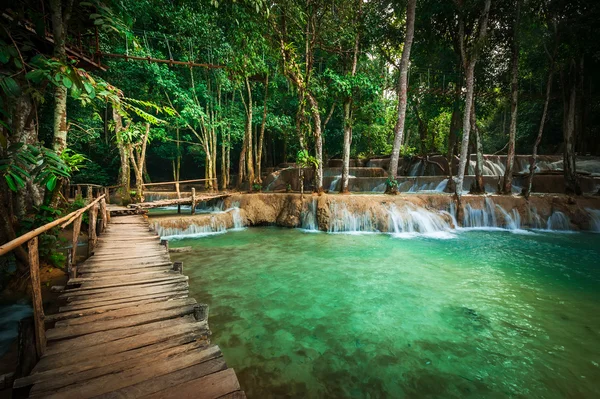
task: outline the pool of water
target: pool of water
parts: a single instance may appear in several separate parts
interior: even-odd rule
[[[193,246],[192,252],[174,254],[173,258],[184,261],[184,273],[190,276],[190,288],[195,298],[210,305],[209,321],[213,335],[212,340],[220,346],[230,367],[234,367],[249,398],[293,397],[405,398],[418,397],[518,397],[529,398],[600,397],[600,234],[564,234],[540,232],[524,235],[501,231],[460,231],[451,239],[416,238],[404,239],[383,234],[347,235],[303,232],[299,230],[265,227],[199,238],[173,241],[170,246]]]

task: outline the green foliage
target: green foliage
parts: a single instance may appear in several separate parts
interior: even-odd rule
[[[390,192],[397,191],[397,189],[399,184],[397,180],[390,177],[389,176],[386,180],[385,184],[387,189],[386,191],[392,191]]]
[[[258,192],[262,191],[262,185],[259,183],[256,182],[252,184],[252,190],[256,192]]]
[[[298,166],[298,167],[303,168],[312,167],[316,168],[320,165],[319,164],[318,160],[313,156],[309,154],[307,150],[302,150],[297,153],[296,162]]]
[[[60,228],[57,226],[39,236],[39,242],[38,247],[40,258],[54,266],[59,267],[63,267],[66,259],[63,253],[57,251],[58,244],[65,241],[59,238]],[[58,218],[64,213],[60,210],[46,205],[42,205],[35,209],[33,214],[22,219],[20,227],[22,234],[35,229],[53,221]]]
[[[59,178],[70,178],[70,168],[66,165],[64,161],[51,150],[44,147],[25,144],[21,143],[17,143],[8,147],[5,152],[6,156],[0,159],[0,170],[10,190],[17,191],[25,186],[26,181],[33,178],[35,182],[45,185],[51,192],[55,187]]]

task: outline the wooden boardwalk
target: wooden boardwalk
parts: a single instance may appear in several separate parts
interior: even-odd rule
[[[71,278],[60,298],[66,302],[58,314],[46,316],[47,326],[55,325],[46,331],[47,350],[29,376],[16,380],[14,388],[31,387],[30,397],[79,398],[101,397],[106,398],[245,398],[233,369],[228,369],[218,346],[210,344],[206,306],[197,304],[188,294],[188,277],[175,270],[165,246],[160,245],[159,237],[150,231],[147,221],[140,215],[113,217],[106,231],[99,239],[93,256],[77,267],[77,278]]]

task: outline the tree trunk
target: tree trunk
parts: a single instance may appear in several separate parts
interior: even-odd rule
[[[481,194],[485,193],[485,189],[483,181],[483,147],[481,138],[479,130],[477,126],[476,121],[475,104],[473,104],[471,110],[471,128],[475,134],[475,149],[476,155],[475,178],[473,184],[470,191],[473,194]]]
[[[474,57],[469,63],[465,74],[466,86],[466,92],[465,107],[463,117],[463,135],[462,139],[459,164],[457,172],[457,180],[455,190],[456,194],[460,197],[462,195],[465,169],[469,160],[469,141],[471,126],[470,117],[474,94],[474,73],[476,61]]]
[[[262,160],[264,137],[266,123],[267,111],[268,89],[269,77],[267,72],[265,83],[265,89],[263,109],[263,114],[258,142],[257,155],[256,161],[257,169],[257,181],[262,184]]]
[[[351,148],[353,124],[352,118],[353,118],[352,106],[353,102],[352,91],[344,103],[344,132],[343,155],[342,179],[340,193],[349,193],[349,168]],[[353,57],[351,71],[351,78],[356,75],[357,66],[359,54],[359,48],[360,34],[358,30],[362,4],[363,0],[358,0],[356,17],[355,22],[355,26],[357,30],[355,36]],[[331,113],[328,119],[329,120]]]
[[[246,76],[245,81],[248,97],[247,108],[246,131],[246,152],[245,152],[249,186],[249,191],[252,191],[255,178],[254,171],[254,167],[252,149],[253,137],[252,131],[253,109],[251,87],[248,78]]]
[[[552,86],[554,63],[552,58],[549,73],[546,86],[546,91],[544,105],[538,133],[533,147],[529,170],[529,174],[526,185],[524,189],[524,195],[527,200],[530,195],[532,187],[532,183],[536,168],[538,148],[541,142],[542,137],[547,116],[548,107],[550,99]]]
[[[394,129],[394,139],[392,153],[390,161],[389,177],[394,180],[396,179],[398,166],[400,149],[403,137],[406,112],[407,98],[408,72],[409,61],[411,48],[414,36],[414,27],[416,8],[416,0],[408,0],[406,22],[406,33],[400,65],[400,77],[398,87],[398,115],[397,122]]]
[[[565,99],[564,146],[564,151],[563,166],[565,182],[565,193],[570,194],[581,195],[582,193],[576,172],[575,137],[576,96],[577,90],[577,72],[572,61],[571,78],[569,93]]]
[[[64,2],[60,0],[50,0],[50,5],[54,45],[54,55],[61,63],[66,64],[67,60],[65,43],[66,37],[66,28],[70,15],[72,0],[68,0]],[[60,83],[54,90],[55,108],[54,107],[53,139],[53,149],[59,155],[67,147],[67,88]]]
[[[458,136],[460,129],[461,120],[460,109],[459,103],[462,84],[457,81],[453,110],[451,118],[449,135],[448,142],[448,149],[447,156],[448,170],[449,184],[453,184],[453,167],[455,152]]]
[[[314,128],[315,148],[315,157],[318,165],[317,165],[315,173],[315,186],[314,190],[319,193],[323,191],[323,156],[322,152],[323,146],[322,138],[321,121],[318,103],[311,93],[306,93],[306,96],[309,103],[311,115],[312,115]]]
[[[130,173],[129,152],[121,138],[121,133],[123,129],[122,119],[117,110],[113,106],[113,118],[115,125],[115,133],[117,137],[117,146],[119,151],[120,161],[120,167],[118,180],[120,187],[119,189],[121,193],[121,199],[124,204],[128,203],[130,200]]]
[[[512,190],[512,186],[513,170],[515,154],[515,143],[517,124],[518,89],[518,74],[519,52],[518,31],[520,7],[521,0],[517,0],[513,30],[512,50],[511,81],[511,114],[508,149],[504,179],[502,190],[504,194],[511,194]]]

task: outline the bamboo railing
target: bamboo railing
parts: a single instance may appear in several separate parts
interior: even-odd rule
[[[46,342],[44,321],[45,317],[42,302],[41,285],[39,265],[38,236],[59,225],[63,229],[73,223],[72,249],[70,247],[67,259],[67,272],[71,278],[76,277],[76,251],[82,222],[83,214],[88,211],[88,252],[91,254],[97,242],[97,227],[101,234],[106,228],[110,215],[107,208],[106,195],[102,194],[82,208],[33,230],[11,241],[0,246],[0,256],[4,255],[24,244],[28,246],[28,258],[32,289],[32,297],[36,344],[36,350],[39,357],[44,355],[46,347]],[[97,218],[99,211],[101,215],[101,224],[97,226]]]

